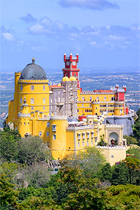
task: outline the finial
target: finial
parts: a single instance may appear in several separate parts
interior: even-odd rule
[[[35,63],[35,58],[33,56],[32,61],[32,63]]]

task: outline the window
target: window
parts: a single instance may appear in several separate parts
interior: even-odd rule
[[[95,137],[95,142],[97,142],[97,137]]]
[[[31,85],[31,91],[34,91],[34,85]]]
[[[92,101],[92,97],[90,97],[90,101]]]
[[[68,77],[68,73],[66,73],[65,76]]]
[[[20,106],[20,110],[22,110],[22,106]]]
[[[54,133],[53,138],[53,140],[56,140],[56,135]]]
[[[49,132],[47,132],[47,137],[49,137]]]
[[[93,140],[91,140],[91,145],[93,145]]]
[[[74,73],[74,77],[76,77],[76,73]],[[76,65],[76,64],[75,63],[75,65]]]
[[[85,133],[82,133],[82,137],[84,141],[85,138]]]
[[[52,131],[56,132],[56,125],[52,125]]]
[[[31,104],[34,104],[34,98],[31,98]]]
[[[94,138],[94,132],[91,132],[91,138]]]
[[[87,133],[87,139],[89,139],[89,133]]]
[[[23,85],[20,85],[20,90],[23,91]]]
[[[78,134],[78,140],[80,140],[80,134]]]
[[[84,106],[84,104],[81,105]]]
[[[87,141],[87,146],[89,146],[89,141]]]
[[[45,98],[43,98],[43,104],[45,104]]]
[[[97,97],[97,100],[99,100],[99,97]]]
[[[111,155],[111,158],[114,158],[114,155]]]
[[[78,142],[78,147],[80,147],[80,142]]]
[[[82,143],[82,147],[84,147],[84,140]]]
[[[42,136],[42,132],[40,130],[39,134],[40,138]]]
[[[22,105],[22,98],[20,98],[20,102]]]
[[[85,100],[85,97],[82,97],[82,100]]]
[[[24,122],[24,125],[26,125],[26,122]]]
[[[47,127],[50,127],[50,123],[48,121],[47,123]]]
[[[77,112],[79,112],[79,109],[77,109]]]
[[[120,109],[120,113],[122,113],[122,109]]]
[[[31,110],[34,110],[34,107],[31,107]]]
[[[43,91],[45,91],[45,85],[43,85]]]
[[[43,110],[45,110],[45,106],[44,105]]]
[[[106,100],[106,97],[104,97],[104,100]]]

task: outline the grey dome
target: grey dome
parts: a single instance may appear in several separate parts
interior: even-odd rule
[[[32,60],[32,63],[29,64],[22,70],[21,75],[19,79],[24,79],[33,80],[40,79],[44,79],[48,78],[46,76],[46,74],[43,68],[38,65],[37,65],[34,63],[35,61],[34,57]]]

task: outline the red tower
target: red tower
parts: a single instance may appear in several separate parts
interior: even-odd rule
[[[80,87],[79,74],[80,69],[77,68],[77,64],[79,60],[79,56],[77,52],[76,57],[73,56],[71,52],[69,58],[68,56],[67,58],[65,53],[64,56],[65,68],[62,69],[63,73],[63,77],[67,76],[68,78],[73,77],[75,77],[77,81],[77,85],[78,89]]]

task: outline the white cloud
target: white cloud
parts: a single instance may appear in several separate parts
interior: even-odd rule
[[[106,0],[59,0],[60,5],[64,7],[75,7],[88,8],[94,10],[101,10],[110,8],[115,9],[119,9],[119,5],[116,3],[111,3],[110,1]]]
[[[12,33],[8,32],[3,32],[2,35],[6,41],[12,42],[16,40],[15,39]]]
[[[90,42],[91,45],[94,46],[97,44],[94,40],[93,42]]]

